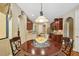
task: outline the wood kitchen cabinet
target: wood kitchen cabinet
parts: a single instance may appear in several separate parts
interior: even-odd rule
[[[50,29],[53,31],[49,34],[49,38],[52,42],[56,41],[54,42],[61,42],[63,37],[63,32],[62,34],[63,28],[63,18],[55,18],[53,22],[50,24]]]
[[[49,35],[49,40],[53,42],[57,42],[61,43],[62,41],[63,35],[56,35],[52,33],[50,34]]]
[[[56,30],[62,30],[63,28],[63,19],[61,18],[56,19],[54,21],[54,25]]]
[[[62,30],[63,28],[63,19],[61,18],[56,18],[53,20],[55,21],[50,24],[50,28],[56,30]]]
[[[32,30],[33,28],[33,22],[31,20],[27,19],[27,30]]]
[[[63,30],[63,18],[59,18],[59,29],[62,30]]]

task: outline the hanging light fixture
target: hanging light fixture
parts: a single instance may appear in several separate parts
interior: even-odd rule
[[[42,11],[43,7],[42,3],[41,2],[41,7],[40,16],[34,21],[37,23],[44,23],[48,22],[48,19],[44,16],[43,15],[43,9]]]

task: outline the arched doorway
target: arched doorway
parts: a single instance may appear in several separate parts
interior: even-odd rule
[[[72,40],[73,38],[73,18],[72,17],[68,17],[65,22],[66,27],[65,31],[66,29],[66,36],[71,38]]]

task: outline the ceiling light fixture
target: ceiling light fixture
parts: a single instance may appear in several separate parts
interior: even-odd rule
[[[43,4],[41,2],[41,7],[40,16],[34,21],[37,23],[44,23],[48,22],[48,19],[44,16],[43,15],[43,9],[42,11],[43,7]]]

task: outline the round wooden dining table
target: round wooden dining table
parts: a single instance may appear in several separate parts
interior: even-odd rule
[[[28,53],[30,56],[52,56],[59,52],[61,48],[62,44],[58,42],[57,42],[53,41],[55,42],[49,41],[50,43],[49,42],[50,46],[43,48],[39,48],[34,46],[33,44],[33,40],[30,40],[25,42],[21,45],[21,49]]]

